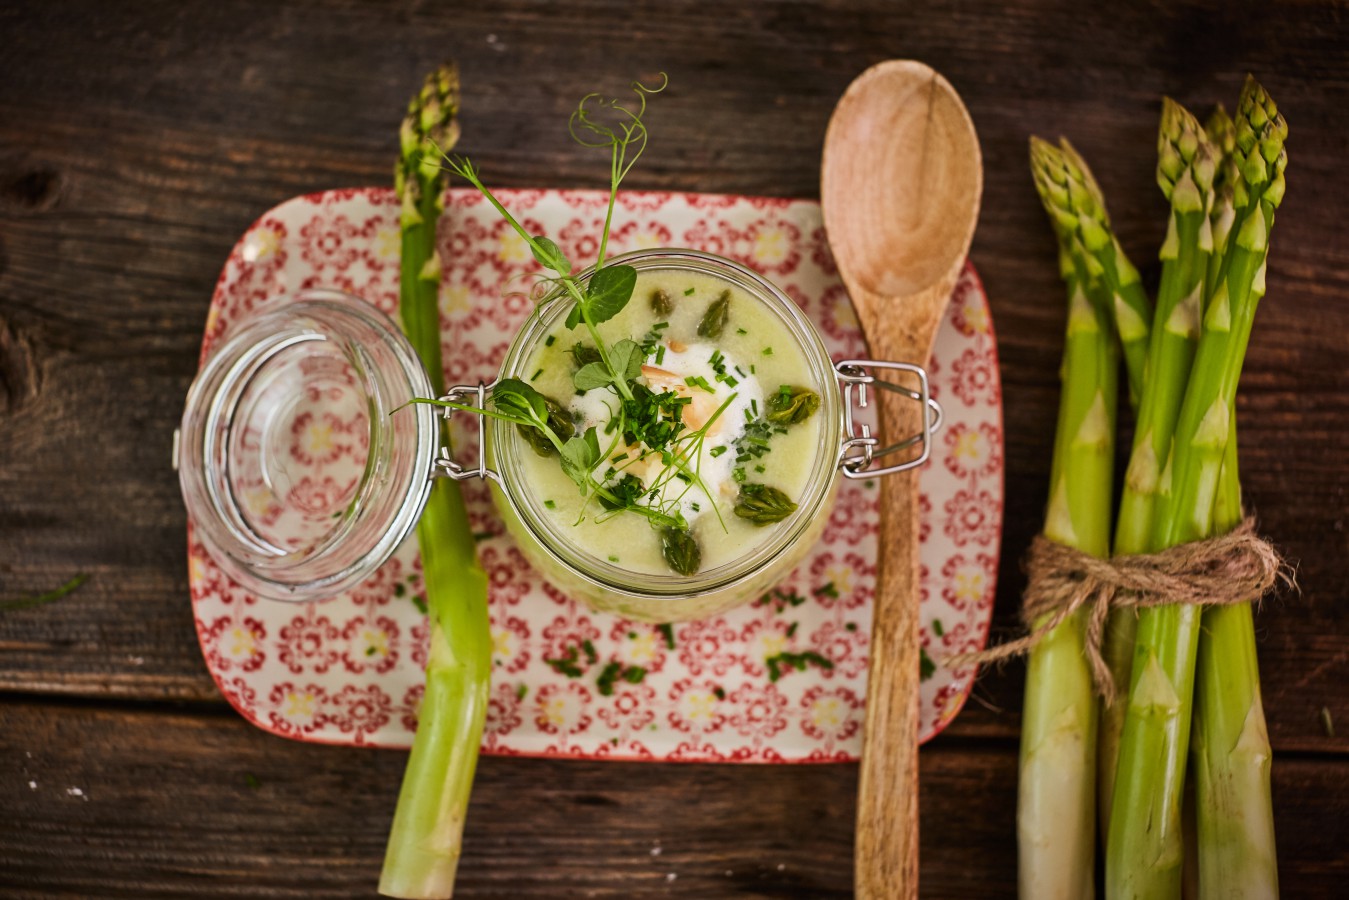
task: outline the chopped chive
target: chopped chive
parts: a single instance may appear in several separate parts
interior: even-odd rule
[[[541,374],[543,374],[544,370],[541,366],[535,373],[531,376],[530,381],[534,381],[538,379]]]
[[[755,472],[762,475],[765,471],[765,467],[761,464],[755,466]]]
[[[549,335],[545,341],[545,347],[551,347],[555,343],[556,337],[553,335]]]
[[[662,363],[665,355],[666,347],[663,343],[657,346],[655,360],[658,365]]]
[[[751,364],[750,370],[751,374],[757,374],[755,365]]]
[[[734,370],[738,376],[739,375],[742,380],[747,377],[746,373],[738,366],[734,366]]]
[[[727,451],[727,446],[722,445],[712,448],[709,452],[709,456],[713,458],[718,457]]]
[[[934,619],[932,620],[931,627],[932,631],[935,636],[940,637],[944,636],[944,628],[940,619]]]
[[[789,626],[786,632],[786,636],[789,638],[793,637],[798,629],[799,623],[794,621]]]
[[[748,331],[743,328],[737,328],[737,334],[742,335],[747,335]]]
[[[696,502],[692,502],[690,505],[692,510],[695,512],[700,512],[700,505]]]
[[[691,287],[684,291],[684,296],[691,296],[695,292],[695,288]]]
[[[757,418],[758,414],[757,399],[751,399],[751,410],[754,417]]]
[[[676,646],[672,624],[666,623],[657,626],[657,630],[663,635],[667,648],[673,650]]]
[[[834,599],[839,599],[839,593],[833,582],[831,581],[813,590],[813,593],[818,596],[825,596]]]
[[[652,330],[659,331],[665,329],[669,327],[669,321],[663,321],[656,323],[652,326]]]
[[[556,507],[555,501],[551,499],[544,500],[545,507],[549,509],[555,509]]]
[[[615,555],[610,555],[608,558],[609,561],[615,563],[619,562],[619,557]]]
[[[764,348],[762,352],[762,356],[772,356],[773,352],[773,348],[770,346]]]

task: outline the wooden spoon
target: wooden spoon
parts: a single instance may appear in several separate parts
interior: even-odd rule
[[[977,217],[982,187],[981,153],[972,121],[953,87],[922,62],[895,60],[872,66],[852,83],[836,106],[824,142],[821,188],[824,222],[835,259],[875,358],[926,364],[953,288],[966,258]],[[900,900],[918,897],[918,792],[917,737],[919,694],[919,502],[917,469],[881,478],[880,561],[870,653],[870,669],[859,789],[855,860],[856,896],[862,900]],[[882,445],[919,432],[927,411],[910,399],[889,391],[876,391],[881,398]]]

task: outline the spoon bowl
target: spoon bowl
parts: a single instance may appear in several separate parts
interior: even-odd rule
[[[826,133],[822,163],[821,192],[825,228],[842,279],[849,292],[875,358],[925,364],[968,251],[978,214],[982,185],[981,153],[971,118],[951,84],[924,63],[890,61],[873,66],[855,80],[838,103]],[[918,895],[918,784],[917,751],[919,664],[919,503],[916,469],[881,480],[880,560],[871,643],[867,706],[859,784],[855,862],[856,896],[865,900],[911,900]],[[892,392],[880,391],[883,437],[918,433],[927,410]]]
[[[897,60],[874,65],[853,82],[838,103],[826,134],[821,185],[825,222],[834,257],[864,321],[893,313],[896,302],[904,303],[949,281],[952,285],[967,254],[978,213],[982,186],[981,154],[973,124],[961,100],[947,80],[926,65],[915,61]],[[930,302],[944,307],[944,296]]]

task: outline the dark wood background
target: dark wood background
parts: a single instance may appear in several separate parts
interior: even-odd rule
[[[1301,592],[1266,603],[1258,621],[1285,897],[1341,897],[1349,880],[1349,591],[1346,587],[1346,451],[1349,447],[1349,258],[1343,214],[1349,201],[1349,39],[1345,7],[1315,5],[999,3],[898,4],[837,2],[569,3],[159,2],[41,1],[0,8],[0,598],[40,592],[85,571],[93,577],[77,594],[45,608],[0,614],[0,894],[27,896],[372,896],[405,755],[303,745],[262,734],[234,714],[218,695],[198,652],[186,587],[184,513],[169,456],[214,282],[233,242],[260,212],[300,192],[389,182],[400,110],[425,71],[444,56],[460,59],[466,86],[463,144],[498,186],[601,186],[608,166],[567,142],[561,125],[579,95],[668,70],[672,83],[648,116],[654,139],[629,186],[816,197],[822,132],[838,94],[867,65],[891,57],[918,57],[944,72],[964,95],[982,139],[986,171],[983,213],[972,251],[990,296],[1000,345],[1007,425],[1007,521],[996,630],[1010,631],[1022,581],[1016,562],[1039,525],[1046,492],[1064,304],[1049,231],[1026,170],[1027,135],[1069,135],[1100,176],[1122,241],[1153,284],[1165,210],[1153,182],[1155,124],[1163,92],[1204,111],[1216,99],[1232,104],[1247,69],[1260,75],[1291,122],[1289,179],[1240,400],[1244,485],[1264,528],[1299,565]],[[484,759],[480,767],[461,873],[461,897],[848,897],[856,766],[748,767]],[[984,674],[964,714],[922,752],[922,892],[941,899],[1013,896],[1016,757],[1022,666]]]

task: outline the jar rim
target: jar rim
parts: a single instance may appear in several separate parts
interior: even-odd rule
[[[331,289],[308,289],[268,300],[215,346],[190,387],[180,427],[175,464],[194,531],[218,565],[238,583],[258,596],[291,601],[321,600],[357,585],[384,563],[415,526],[431,488],[430,474],[438,443],[438,420],[433,409],[423,404],[389,415],[412,397],[430,397],[433,387],[415,351],[395,322],[376,307],[353,295]],[[347,501],[317,526],[318,534],[308,546],[287,547],[260,528],[237,484],[237,472],[259,465],[273,501],[284,507],[291,495],[271,483],[266,467],[277,468],[265,436],[239,441],[238,430],[252,428],[259,415],[248,398],[281,366],[286,375],[272,378],[272,393],[262,407],[273,420],[296,408],[296,392],[306,391],[305,361],[319,358],[320,353],[329,375],[346,361],[343,377],[350,386],[349,404],[364,411],[365,429],[353,424],[357,443],[364,439],[366,455],[357,477]]]
[[[703,251],[675,248],[659,248],[634,251],[610,258],[606,265],[627,264],[640,271],[668,269],[699,272],[724,280],[751,295],[780,318],[805,356],[811,377],[820,386],[820,427],[815,459],[801,503],[774,536],[746,554],[715,568],[690,576],[633,572],[577,547],[553,522],[539,498],[527,489],[518,465],[524,444],[510,424],[493,418],[489,432],[503,493],[514,513],[551,559],[587,582],[606,591],[639,599],[670,598],[729,589],[749,580],[790,549],[821,512],[839,478],[838,459],[843,437],[842,397],[831,357],[817,330],[797,304],[772,282],[737,261]],[[524,377],[526,364],[536,348],[568,312],[571,304],[560,289],[544,298],[516,335],[501,366],[499,378]],[[593,266],[576,277],[584,283],[594,272]],[[502,452],[508,447],[517,452]]]

